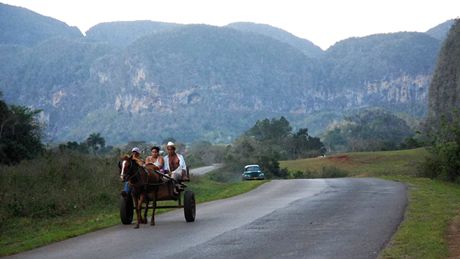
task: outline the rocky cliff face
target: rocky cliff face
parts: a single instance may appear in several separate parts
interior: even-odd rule
[[[254,124],[255,120],[284,115],[295,127],[307,127],[315,135],[346,110],[367,107],[381,107],[418,116],[425,114],[428,87],[441,41],[422,33],[400,33],[375,35],[342,41],[324,52],[308,43],[298,44],[300,39],[266,26],[248,29],[247,25],[220,27],[201,25],[183,25],[146,22],[104,24],[90,30],[87,37],[47,38],[32,46],[0,44],[0,88],[8,102],[26,105],[43,110],[41,117],[48,125],[47,131],[50,141],[82,140],[92,132],[100,132],[110,144],[133,140],[159,141],[170,136],[185,142],[203,139],[226,143]],[[0,27],[9,26],[4,20]],[[313,53],[307,53],[310,46]],[[270,36],[273,29],[276,35]]]
[[[430,87],[429,96],[429,103],[428,124],[436,124],[442,116],[451,117],[455,111],[459,111],[460,107],[460,20],[457,19],[449,32],[448,36],[443,45],[437,64]]]

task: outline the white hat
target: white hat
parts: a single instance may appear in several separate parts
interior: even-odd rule
[[[140,149],[138,147],[134,147],[131,151],[131,152],[135,152],[140,153]]]
[[[167,144],[167,146],[170,146],[175,147],[175,144],[173,142],[169,141]]]

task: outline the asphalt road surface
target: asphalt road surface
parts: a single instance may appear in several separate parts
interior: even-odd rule
[[[140,229],[133,229],[133,225],[121,225],[81,236],[17,255],[18,258],[376,258],[379,252],[388,242],[402,220],[407,201],[406,194],[406,187],[401,183],[369,178],[357,179],[346,178],[342,179],[292,180],[279,180],[268,183],[246,194],[223,200],[206,203],[197,206],[196,222],[186,224],[182,210],[176,210],[156,217],[157,226],[141,225]]]

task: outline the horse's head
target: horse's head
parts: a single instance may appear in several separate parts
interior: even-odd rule
[[[118,166],[120,170],[120,178],[122,181],[126,181],[132,176],[136,173],[137,167],[137,165],[135,161],[129,156],[125,156],[121,158],[122,159],[118,162]]]

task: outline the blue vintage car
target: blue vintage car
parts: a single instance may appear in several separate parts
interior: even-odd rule
[[[242,174],[242,180],[264,180],[265,178],[265,176],[261,169],[259,165],[246,165]]]

